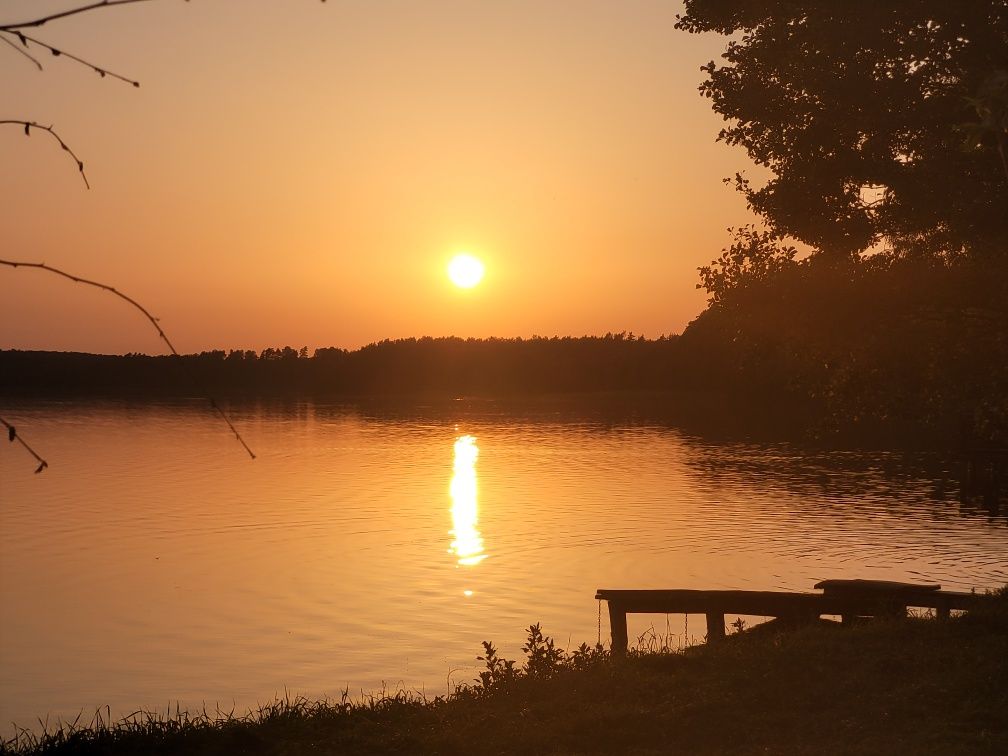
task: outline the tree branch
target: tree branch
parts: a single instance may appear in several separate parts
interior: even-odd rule
[[[68,279],[73,282],[91,286],[111,293],[124,300],[142,313],[152,324],[173,355],[180,358],[180,363],[187,372],[195,385],[200,386],[186,366],[180,355],[154,316],[145,308],[135,300],[111,286],[95,281],[80,277],[42,263],[35,263],[0,259],[0,264],[14,268],[22,267],[43,270]],[[209,393],[204,391],[205,398],[209,400],[211,406],[221,417],[239,442],[253,460],[255,455],[240,434],[231,421]]]
[[[2,425],[8,430],[8,438],[10,442],[17,441],[40,463],[35,471],[36,474],[40,473],[49,466],[46,460],[41,457],[17,432],[15,427],[0,417],[0,425]]]
[[[11,47],[17,52],[25,57],[33,63],[38,68],[39,72],[44,70],[42,64],[33,56],[28,52],[20,47],[5,36],[0,36],[0,40]]]
[[[139,82],[106,69],[24,33],[24,29],[41,27],[49,22],[101,9],[151,1],[147,0],[99,0],[25,21],[13,23],[0,23],[0,40],[12,47],[29,60],[41,71],[44,66],[28,50],[30,43],[47,50],[55,57],[64,56],[98,73],[103,78],[108,75],[139,88]],[[15,268],[20,267],[30,267],[50,272],[75,282],[95,287],[109,292],[121,298],[140,311],[151,323],[176,357],[181,357],[155,318],[139,303],[112,287],[95,281],[81,278],[41,263],[34,263],[0,260],[0,264]],[[51,126],[46,126],[36,122],[17,119],[0,119],[0,125],[17,125],[23,127],[26,136],[30,136],[32,127],[48,132],[71,157],[76,163],[86,187],[91,188],[84,170],[84,163]],[[15,427],[0,418],[0,424],[7,428],[10,441],[18,440],[40,464],[35,473],[41,473],[49,464],[16,433]],[[213,397],[206,395],[212,407],[222,418],[238,441],[254,460],[255,455]],[[20,46],[7,37],[15,37],[20,42]],[[184,359],[179,363],[188,371]],[[190,371],[190,378],[196,383]]]
[[[0,120],[0,125],[19,125],[23,127],[26,136],[30,136],[30,129],[33,128],[48,132],[60,145],[62,149],[68,153],[76,163],[83,180],[89,190],[90,186],[84,170],[84,164],[80,159],[58,134],[53,130],[52,126],[46,126],[33,121],[28,121],[16,119],[7,119],[5,120]]]
[[[16,37],[21,43],[23,47],[28,47],[29,42],[47,50],[55,57],[64,56],[98,73],[102,78],[110,76],[136,87],[140,86],[139,82],[92,63],[73,54],[57,48],[41,40],[18,31],[11,31],[0,29],[0,34],[8,34]],[[25,51],[18,48],[15,44],[5,37],[0,37],[13,46],[20,52],[27,55]],[[32,58],[41,71],[42,67],[38,61]]]
[[[100,0],[100,1],[76,7],[27,21],[15,23],[0,23],[0,31],[13,31],[19,29],[41,27],[48,22],[100,9],[143,2],[147,2],[151,0]]]
[[[0,31],[12,31],[18,29],[39,27],[51,21],[99,9],[143,2],[147,2],[151,0],[102,0],[100,1],[54,13],[46,16],[23,22],[16,23],[0,24]]]
[[[54,56],[64,56],[96,72],[102,77],[110,76],[139,88],[140,82],[111,71],[24,33],[23,29],[40,27],[51,21],[105,8],[150,1],[152,0],[100,0],[102,1],[79,6],[27,21],[14,23],[0,23],[0,34],[6,34],[17,38],[23,48],[27,48],[29,42],[47,50]],[[0,38],[27,57],[42,71],[42,65],[38,60],[7,38]]]
[[[15,23],[0,23],[0,33],[16,37],[23,47],[27,48],[30,42],[49,51],[55,57],[64,56],[96,72],[102,77],[111,76],[136,87],[140,86],[139,82],[92,63],[73,54],[55,47],[37,38],[24,34],[23,29],[40,27],[48,22],[99,9],[141,2],[147,2],[151,0],[102,0],[27,21]],[[42,70],[42,66],[39,61],[4,36],[3,40],[28,57]]]

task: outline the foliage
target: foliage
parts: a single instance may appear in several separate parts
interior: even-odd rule
[[[479,673],[479,681],[484,691],[496,691],[510,686],[516,680],[518,673],[515,668],[515,660],[507,660],[500,657],[492,642],[483,640],[484,654],[476,659],[485,662],[486,670]]]
[[[740,395],[771,408],[781,423],[793,412],[806,413],[805,431],[819,438],[865,440],[875,444],[898,442],[901,437],[943,445],[1008,444],[1008,405],[1003,387],[1008,386],[1008,259],[984,264],[967,260],[911,260],[895,256],[878,256],[862,262],[812,259],[779,272],[771,284],[734,290],[728,306],[711,307],[692,323],[680,339],[680,362],[694,366],[709,388],[725,396]]]
[[[784,244],[770,231],[758,231],[754,226],[748,225],[735,229],[728,229],[734,236],[734,241],[730,247],[722,251],[721,256],[710,264],[699,269],[701,282],[696,288],[704,288],[709,294],[709,304],[716,305],[726,303],[733,292],[738,292],[748,287],[768,282],[793,263],[797,254],[795,247]]]
[[[549,677],[556,673],[567,658],[562,649],[557,649],[552,638],[543,635],[540,625],[536,623],[530,627],[527,642],[522,648],[527,657],[525,672],[530,677]]]
[[[1008,177],[1008,122],[1008,70],[997,70],[986,79],[975,97],[967,98],[976,113],[978,120],[962,124],[962,130],[965,136],[964,147],[968,150],[982,149],[989,144],[997,150],[1007,181]]]
[[[526,643],[521,647],[526,659],[521,669],[516,668],[516,662],[500,657],[494,645],[488,641],[483,641],[484,655],[476,658],[484,662],[486,669],[480,672],[476,691],[483,694],[492,693],[511,688],[522,679],[531,680],[552,678],[563,672],[582,672],[609,660],[610,654],[600,645],[590,647],[584,642],[572,652],[557,648],[552,637],[544,635],[540,623],[529,626]]]
[[[1001,0],[951,3],[939,0],[892,4],[860,0],[769,0],[687,0],[676,27],[691,33],[714,32],[730,36],[721,62],[708,62],[700,90],[727,122],[718,139],[744,149],[770,176],[762,185],[739,172],[732,180],[765,230],[743,226],[719,258],[700,270],[700,286],[708,291],[710,307],[682,335],[679,357],[727,395],[744,391],[751,401],[808,414],[817,436],[852,435],[878,443],[890,441],[892,427],[915,427],[927,437],[995,444],[1008,442],[1008,368],[1008,158],[1008,4]],[[810,249],[802,261],[787,240],[796,240]]]
[[[881,242],[895,254],[917,256],[1004,255],[1008,240],[1008,173],[998,152],[1004,148],[1003,79],[1008,68],[1008,6],[1001,0],[958,2],[879,3],[874,0],[776,0],[756,4],[747,0],[685,0],[686,12],[675,25],[681,30],[732,35],[720,66],[713,61],[702,67],[708,78],[699,89],[728,122],[718,139],[745,148],[751,158],[773,174],[763,187],[739,175],[736,182],[751,207],[777,236],[797,238],[821,254],[837,257],[857,256]],[[963,149],[963,127],[978,118],[982,139],[974,128],[968,149]]]

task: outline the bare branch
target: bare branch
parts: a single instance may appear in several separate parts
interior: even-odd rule
[[[105,8],[151,1],[149,0],[100,0],[102,1],[79,6],[27,21],[14,23],[0,23],[0,33],[16,37],[21,44],[20,48],[9,39],[0,37],[5,42],[27,57],[42,71],[42,64],[25,50],[30,42],[49,51],[54,56],[64,56],[96,72],[102,77],[110,76],[139,88],[139,82],[92,63],[64,50],[55,47],[37,38],[24,34],[23,29],[40,27],[51,21]]]
[[[0,24],[0,31],[11,31],[19,29],[40,27],[48,22],[100,9],[143,2],[147,2],[151,0],[100,0],[100,1],[76,7],[24,22]]]
[[[9,31],[0,29],[0,34],[7,34],[17,37],[24,47],[31,43],[48,50],[55,57],[64,56],[98,73],[102,78],[110,76],[136,87],[140,86],[139,82],[92,63],[73,54],[57,48],[43,41],[18,31]],[[0,37],[24,54],[28,54],[4,36]],[[41,70],[41,65],[32,57]]]
[[[16,37],[24,48],[28,47],[29,42],[47,50],[54,56],[64,56],[95,71],[102,77],[111,76],[136,87],[140,86],[139,82],[111,71],[24,33],[22,29],[40,27],[48,22],[99,9],[141,2],[147,2],[151,0],[104,0],[80,6],[24,22],[12,23],[0,23],[0,32]],[[42,70],[41,62],[3,36],[3,40],[28,57]]]
[[[18,29],[39,27],[51,21],[99,9],[151,1],[149,0],[102,0],[100,1],[54,13],[46,16],[23,22],[4,24],[0,24],[0,30],[7,31]]]
[[[109,75],[139,88],[139,82],[106,69],[24,33],[24,29],[41,27],[48,22],[102,9],[151,1],[147,0],[99,0],[29,20],[15,23],[0,23],[0,39],[28,59],[41,71],[43,67],[40,61],[28,51],[30,43],[49,51],[54,57],[64,56],[98,73],[103,78]],[[176,357],[181,357],[155,318],[139,303],[112,287],[95,281],[81,278],[41,263],[34,263],[0,260],[0,264],[15,268],[20,267],[31,267],[49,272],[79,283],[105,290],[123,299],[141,312],[151,323]],[[36,122],[17,119],[0,120],[0,125],[17,125],[23,128],[26,136],[30,136],[32,127],[48,132],[71,157],[76,163],[86,187],[90,189],[83,162],[54,130],[52,126],[43,125]],[[255,455],[213,397],[207,396],[211,406],[223,419],[238,441],[254,460]],[[14,427],[0,418],[0,423],[7,428],[10,441],[18,440],[40,463],[35,473],[41,473],[48,465],[17,433]],[[20,46],[8,37],[16,38]],[[188,371],[183,360],[180,365]]]
[[[15,427],[0,417],[0,425],[3,425],[7,430],[8,440],[11,442],[17,441],[40,463],[35,471],[36,474],[40,473],[49,466],[46,460],[41,457],[17,432]]]
[[[0,259],[0,264],[14,268],[22,267],[43,270],[65,278],[77,283],[91,286],[111,293],[124,300],[142,313],[152,324],[173,355],[181,359],[181,356],[159,324],[157,319],[145,308],[135,300],[111,286],[95,281],[83,278],[45,264],[19,261],[12,261]],[[231,421],[213,398],[208,392],[204,392],[213,409],[219,414],[236,438],[252,459],[255,459],[255,455],[239,433]],[[194,384],[199,385],[193,375],[189,373],[190,378]],[[180,361],[183,368],[188,371],[184,361]]]
[[[37,67],[39,71],[43,71],[43,66],[37,59],[28,52],[6,37],[4,36],[0,36],[0,41],[2,41],[13,48],[17,52],[25,57],[33,63]]]
[[[49,133],[60,144],[61,148],[69,154],[76,163],[83,180],[89,190],[90,186],[84,170],[84,164],[80,159],[58,134],[53,130],[52,126],[46,126],[33,121],[27,121],[15,119],[8,119],[6,120],[0,120],[0,125],[18,125],[23,127],[26,136],[30,136],[30,129],[35,128]]]

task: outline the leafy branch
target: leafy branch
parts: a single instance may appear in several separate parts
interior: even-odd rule
[[[45,271],[67,279],[73,282],[91,286],[108,292],[124,300],[142,313],[150,322],[173,355],[181,359],[180,355],[155,317],[141,304],[112,286],[96,281],[80,277],[43,263],[38,263],[0,259],[0,265],[16,268],[32,268]],[[255,460],[255,455],[218,403],[208,392],[204,393],[211,406],[219,415],[251,458]],[[42,463],[36,473],[48,466],[43,459],[32,450],[19,436],[15,436],[11,426],[4,421],[13,442],[15,437]],[[189,377],[196,383],[194,376],[190,372]],[[185,367],[185,362],[181,361],[181,365],[188,371]]]

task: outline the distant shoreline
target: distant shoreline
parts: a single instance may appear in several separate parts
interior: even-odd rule
[[[760,355],[759,370],[752,370],[750,351],[737,358],[729,341],[692,330],[683,335],[650,340],[625,334],[590,337],[503,339],[420,338],[378,342],[357,350],[276,348],[260,351],[220,350],[190,355],[100,355],[72,352],[0,350],[0,400],[51,399],[123,399],[131,401],[207,398],[226,403],[267,400],[304,400],[363,403],[438,403],[458,400],[532,404],[576,404],[606,416],[643,418],[697,432],[739,439],[796,441],[839,447],[905,448],[955,450],[972,445],[968,430],[973,396],[952,394],[944,405],[931,403],[924,414],[905,384],[880,383],[868,393],[849,395]]]
[[[282,348],[255,351],[219,350],[183,356],[134,354],[102,355],[72,352],[0,350],[0,395],[58,394],[63,395],[142,395],[177,396],[210,391],[221,396],[373,396],[377,395],[502,396],[528,394],[667,389],[677,369],[676,336],[650,341],[620,334],[603,337],[510,339],[420,338],[378,342],[353,351],[335,348],[316,349],[310,356],[306,349]]]

